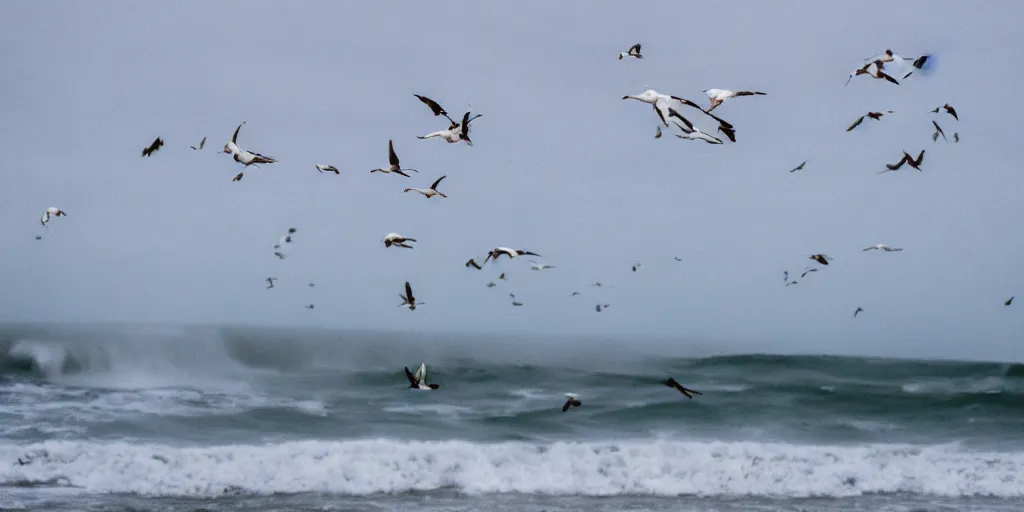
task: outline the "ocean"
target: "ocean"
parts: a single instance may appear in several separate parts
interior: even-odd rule
[[[640,350],[639,340],[513,339],[505,337],[300,329],[134,326],[0,325],[0,507],[6,510],[129,510],[574,511],[1021,510],[1024,506],[1024,365],[1015,363],[924,361],[829,356],[742,354],[685,356],[668,349]],[[402,367],[414,368],[423,360],[438,391],[410,390]],[[691,400],[661,383],[669,376],[705,394]],[[579,393],[583,406],[561,413],[565,392]]]

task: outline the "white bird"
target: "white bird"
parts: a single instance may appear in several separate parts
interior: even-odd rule
[[[703,110],[703,108],[691,101],[683,98],[661,94],[651,88],[638,95],[626,95],[621,99],[634,99],[646,103],[651,104],[665,126],[670,126],[668,120],[670,116],[669,109],[678,104],[689,106],[697,109],[702,113],[716,120],[719,124],[719,130],[726,134],[731,141],[735,142],[735,130],[733,125],[710,113]],[[680,138],[699,138],[706,140],[699,136],[694,136],[687,134],[692,136],[686,136]]]
[[[756,91],[739,91],[735,92],[728,90],[711,88],[703,91],[711,100],[710,106],[705,112],[710,112],[722,104],[725,100],[736,97],[758,95],[766,95],[765,93]]]
[[[902,251],[902,248],[893,248],[885,244],[876,244],[867,248],[863,249],[863,251],[876,250],[880,250],[888,252],[895,252]]]
[[[530,264],[532,269],[536,271],[541,271],[549,269],[555,269],[556,267],[552,265],[546,263],[542,263],[535,261],[531,261]]]
[[[472,146],[473,144],[469,137],[470,125],[471,121],[483,116],[479,114],[470,118],[470,112],[465,112],[461,123],[452,122],[446,130],[435,131],[424,136],[417,136],[418,139],[426,139],[438,137],[442,138],[449,143],[456,143],[462,141],[466,141],[467,145]]]
[[[394,173],[409,177],[411,177],[403,171],[407,171],[420,172],[415,169],[402,169],[400,165],[399,159],[393,148],[393,141],[389,139],[389,167],[369,170],[371,172]]]
[[[410,383],[410,388],[413,388],[423,390],[435,390],[439,388],[439,385],[435,384],[427,384],[426,382],[427,372],[425,363],[421,363],[416,372],[411,372],[406,366],[405,371],[406,375]]]
[[[384,245],[387,247],[395,246],[405,248],[415,248],[412,246],[407,244],[406,242],[417,242],[417,239],[409,238],[397,233],[391,232],[386,235],[383,239]]]
[[[315,166],[320,173],[327,172],[332,172],[340,175],[340,171],[332,165],[322,164],[316,164]]]
[[[689,121],[672,108],[669,108],[669,116],[674,119],[678,119],[679,122],[673,121],[683,134],[675,134],[679,138],[693,140],[702,140],[711,144],[723,144],[723,141],[698,129]]]
[[[540,257],[542,256],[531,251],[513,249],[505,247],[497,247],[489,252],[484,262],[486,264],[489,260],[493,259],[497,261],[501,255],[505,255],[512,259],[518,256],[529,255]]]
[[[436,180],[428,189],[412,188],[405,188],[404,193],[412,191],[418,192],[424,195],[428,200],[434,196],[439,196],[443,198],[448,198],[445,194],[439,192],[436,188],[442,180],[446,178],[446,175]]]
[[[643,57],[641,54],[641,44],[637,43],[630,47],[627,52],[620,52],[618,59],[621,60],[626,57],[632,57],[638,59],[642,59]]]
[[[241,148],[237,144],[237,139],[240,129],[247,122],[243,121],[236,129],[231,140],[225,146],[223,152],[231,154],[236,162],[242,163],[246,168],[251,165],[256,164],[275,163],[278,161],[272,157],[265,156],[258,153],[247,151]],[[240,181],[243,177],[244,171],[234,177],[232,181]]]
[[[47,226],[51,216],[61,217],[59,216],[66,216],[66,213],[62,210],[58,208],[54,207],[48,207],[44,212],[41,218],[41,222],[44,227]]]

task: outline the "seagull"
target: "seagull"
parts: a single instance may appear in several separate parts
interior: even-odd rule
[[[683,386],[673,378],[671,377],[662,383],[665,385],[674,388],[679,391],[683,394],[688,398],[692,399],[694,395],[700,395],[704,394],[698,391],[686,388]]]
[[[571,293],[570,296],[571,297],[580,295],[581,293],[577,291],[575,291]]]
[[[201,150],[204,148],[207,137],[204,136],[201,141],[198,147],[194,146],[189,146],[194,150]]]
[[[509,293],[510,298],[511,296],[512,301],[512,305],[516,307],[519,307],[523,305],[523,303],[517,302],[515,299],[515,295],[511,293]]]
[[[492,287],[498,286],[492,281],[488,283],[485,286],[489,288],[494,288]]]
[[[41,235],[37,235],[35,238],[35,240],[41,240],[42,238],[42,236]]]
[[[426,381],[427,372],[425,363],[421,363],[416,372],[414,373],[409,370],[408,367],[405,367],[405,372],[410,384],[410,388],[413,388],[423,390],[435,390],[439,388],[439,385],[435,384],[427,384]]]
[[[315,309],[315,304],[309,304],[305,306],[306,309],[310,309],[311,310]]]
[[[308,282],[308,287],[315,287],[315,284],[311,282],[309,284]]]
[[[635,272],[642,267],[642,264],[637,263],[637,264],[632,265],[631,269],[632,269],[633,272]]]
[[[787,271],[785,271],[783,272],[784,276],[783,280],[788,283],[789,279],[789,272]]]
[[[336,167],[332,165],[322,164],[316,164],[315,166],[318,171],[322,173],[325,172],[332,172],[336,174],[336,175],[340,175],[340,171]]]
[[[465,112],[461,123],[452,122],[448,129],[433,132],[423,136],[417,136],[418,139],[427,139],[437,137],[443,138],[449,143],[456,143],[465,140],[468,146],[472,146],[473,144],[469,137],[470,123],[477,118],[483,116],[479,114],[470,119],[470,112]]]
[[[797,171],[802,170],[808,161],[805,160],[800,164],[788,172],[792,173]]]
[[[814,268],[806,268],[802,274],[801,273],[800,279],[803,279],[807,274],[818,271],[818,269]],[[795,282],[795,280],[793,284],[797,283]]]
[[[466,268],[475,268],[478,270],[482,270],[482,267],[476,262],[475,258],[472,258],[466,262],[465,265]]]
[[[298,229],[291,227],[287,230],[286,234],[282,235],[280,239],[278,244],[274,245],[275,250],[281,248],[281,244],[290,243],[292,242],[292,235],[296,233]]]
[[[580,407],[582,404],[581,400],[579,400],[578,395],[574,393],[565,393],[567,400],[561,409],[563,413],[568,411],[572,407]]]
[[[596,312],[600,312],[608,307],[610,307],[611,306],[607,304],[601,305],[603,304],[597,304],[595,308]]]
[[[489,252],[484,262],[486,264],[489,260],[493,259],[497,261],[501,255],[505,255],[512,259],[518,256],[528,255],[542,257],[539,254],[524,250],[512,249],[505,247],[497,247]]]
[[[436,102],[429,98],[416,94],[413,95],[430,108],[435,116],[442,115],[449,119],[452,124],[455,124],[455,121],[451,119],[446,111]]]
[[[1011,305],[1014,299],[1014,296],[1012,296],[1004,302],[1004,306],[1008,306]]]
[[[697,109],[719,122],[720,126],[729,129],[734,128],[731,124],[721,119],[714,115],[704,111],[699,105],[689,100],[683,98],[661,94],[651,88],[638,95],[626,95],[621,99],[634,99],[646,103],[651,104],[661,120],[664,126],[668,126],[669,108],[674,101]]]
[[[683,260],[683,259],[677,256],[673,256],[673,259],[678,262],[682,262]]]
[[[702,140],[711,144],[723,144],[722,140],[708,134],[694,127],[691,122],[679,114],[675,109],[668,108],[670,118],[674,118],[680,120],[683,124],[675,123],[678,128],[684,133],[675,135],[679,138],[693,140]],[[730,134],[735,132],[726,132]]]
[[[847,132],[851,131],[861,124],[865,118],[870,118],[876,120],[880,120],[882,116],[886,114],[892,113],[895,111],[889,110],[884,112],[869,112],[865,115],[861,116],[852,124],[846,129]]]
[[[643,57],[641,54],[641,44],[637,43],[630,47],[627,52],[620,52],[618,59],[621,60],[626,57],[632,57],[638,59],[642,59]]]
[[[933,110],[929,112],[934,113],[939,113],[940,109],[944,109],[946,113],[952,115],[958,122],[958,116],[955,109],[949,104],[947,103],[942,106],[937,107]]]
[[[164,145],[164,141],[158,136],[150,145],[142,150],[142,157],[149,157],[153,153],[158,150]]]
[[[417,242],[417,240],[403,236],[397,233],[391,232],[386,235],[383,239],[385,247],[390,247],[393,245],[397,247],[408,248],[410,249],[415,248],[405,242]]]
[[[882,172],[894,171],[899,169],[905,163],[916,170],[921,171],[919,166],[923,163],[924,149],[919,154],[916,160],[911,157],[905,150],[903,153],[903,157],[897,164],[886,164],[887,170]]]
[[[818,254],[814,254],[808,258],[811,259],[823,265],[830,265],[827,263],[833,259],[828,256],[820,253]]]
[[[287,256],[283,253],[279,251],[277,251],[273,254],[277,257],[282,260],[286,258]]]
[[[413,294],[410,283],[407,280],[405,283],[405,295],[399,295],[403,299],[403,303],[399,304],[397,307],[407,306],[411,311],[415,310],[417,305],[422,305],[422,302],[417,303]]]
[[[654,138],[657,139],[662,137],[662,132],[661,127],[660,125],[656,127],[656,133]]]
[[[959,141],[959,137],[958,133],[955,132],[953,136],[954,142],[954,143],[958,143]]]
[[[52,215],[53,216],[59,217],[66,216],[66,213],[62,210],[56,207],[48,207],[44,212],[41,218],[41,224],[46,227]]]
[[[904,250],[901,248],[893,248],[885,244],[876,244],[867,248],[863,249],[863,251],[875,250],[879,250],[889,252],[896,252]]]
[[[739,91],[735,92],[728,90],[711,88],[703,91],[711,99],[711,103],[706,112],[710,112],[719,106],[726,100],[734,97],[760,95],[766,95],[765,93],[756,91]]]
[[[545,263],[540,263],[536,261],[530,261],[531,268],[536,271],[541,271],[549,269],[555,269],[556,267],[552,265]]]
[[[237,144],[237,139],[240,129],[247,122],[243,121],[236,129],[233,135],[232,140],[225,144],[223,152],[232,154],[233,158],[236,162],[241,163],[247,168],[249,165],[276,163],[276,159],[253,152],[247,151],[241,148]],[[236,175],[233,181],[240,181],[243,177],[244,171]]]
[[[880,60],[868,63],[854,71],[847,80],[847,85],[853,77],[865,74],[877,79],[884,79],[894,84],[899,85],[899,82],[889,75],[882,71],[883,65]],[[875,65],[875,72],[870,71],[871,65]]]
[[[948,140],[945,135],[942,129],[937,123],[936,121],[932,120],[932,123],[936,130],[936,136],[933,136],[933,142],[936,138],[937,140],[937,135],[941,135],[944,139],[944,141],[948,142]]]
[[[504,272],[500,274],[498,278],[501,280],[508,280],[506,279],[506,275]]]
[[[590,285],[592,287],[601,287],[603,286],[601,282],[595,282]]]
[[[859,315],[858,314],[864,311],[863,308],[859,307],[857,307],[854,312],[853,315],[854,319],[855,318]]]
[[[268,284],[267,289],[275,288],[274,287],[274,282],[278,279],[275,277],[269,277],[265,280]]]
[[[790,282],[787,282],[785,286],[795,285],[799,283],[798,282],[797,280],[794,280]]]
[[[412,188],[405,188],[404,193],[412,191],[418,192],[424,195],[428,200],[434,196],[439,196],[443,198],[447,198],[446,195],[436,190],[436,188],[442,180],[446,178],[446,174],[436,180],[428,189]]]
[[[396,173],[407,177],[411,177],[403,171],[409,171],[420,172],[414,169],[401,169],[399,159],[393,148],[393,142],[389,138],[389,162],[390,164],[388,168],[373,169],[369,172]]]
[[[930,55],[922,55],[913,61],[911,65],[914,69],[923,69],[923,68],[927,61],[930,57]],[[911,70],[911,71],[904,75],[903,78],[904,79],[908,78],[915,71]]]

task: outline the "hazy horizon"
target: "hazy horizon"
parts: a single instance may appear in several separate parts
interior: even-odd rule
[[[1011,295],[1024,301],[1018,203],[1024,183],[1010,125],[1022,110],[1015,94],[1022,66],[1019,4],[903,3],[741,5],[655,3],[656,9],[625,9],[613,3],[388,5],[359,3],[185,2],[168,5],[119,3],[21,3],[0,4],[8,29],[0,54],[4,60],[0,221],[7,243],[0,250],[5,292],[0,299],[0,325],[42,322],[296,327],[654,339],[720,340],[726,346],[764,346],[759,352],[896,355],[959,359],[1024,360],[1024,303],[1002,306]],[[713,112],[736,126],[738,142],[718,146],[654,136],[657,119],[650,107],[621,97],[649,88],[708,104],[702,89],[759,90],[768,96],[731,99]],[[905,56],[934,55],[933,68],[894,85],[861,76],[842,86],[861,59],[888,49]],[[448,126],[412,95],[437,99],[455,118],[467,110],[484,116],[473,122],[474,147],[415,137]],[[534,250],[557,269],[533,272],[526,257],[471,271],[462,265],[497,245]],[[242,120],[241,147],[278,158],[232,183],[241,166],[219,151]],[[386,163],[388,138],[405,166],[421,170],[410,178],[366,172]],[[927,150],[923,170],[876,174],[903,153]],[[415,250],[385,249],[380,239],[391,230],[420,240]],[[401,193],[405,187],[425,187],[444,174],[445,200]],[[290,225],[299,229],[284,261],[274,258],[272,247]],[[412,312],[395,306],[407,279],[424,305]],[[897,111],[848,133],[844,129],[866,111]],[[808,265],[821,269],[796,286],[783,287],[782,271],[796,277]],[[618,61],[617,53],[642,42],[644,59]],[[44,228],[38,218],[49,205],[68,211]],[[933,118],[958,144],[931,141]],[[167,144],[148,159],[138,155],[157,135]],[[946,102],[956,106],[960,119],[927,113]],[[862,252],[877,242],[905,249],[899,253]],[[835,259],[825,268],[807,259],[820,251]],[[318,173],[317,163],[335,164],[342,175]],[[267,276],[280,278],[274,290],[265,290]],[[508,292],[526,305],[512,308]],[[206,135],[204,151],[190,150]],[[803,172],[786,172],[807,159]]]

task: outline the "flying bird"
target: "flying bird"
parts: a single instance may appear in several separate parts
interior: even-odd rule
[[[322,173],[327,172],[332,172],[336,174],[336,175],[340,175],[340,171],[336,167],[332,165],[322,164],[316,164],[315,166],[318,171]]]
[[[851,131],[861,124],[865,118],[870,118],[876,120],[880,120],[882,116],[886,114],[893,113],[893,111],[890,110],[882,112],[870,112],[860,117],[852,124],[846,129],[847,132]]]
[[[416,170],[407,168],[403,170],[400,165],[399,159],[393,148],[393,141],[389,139],[389,167],[371,170],[370,172],[395,173],[402,175],[406,177],[411,177],[403,171],[409,171],[420,172]]]
[[[474,268],[478,270],[482,270],[482,267],[476,262],[475,258],[471,258],[465,263],[465,267],[468,268]]]
[[[243,121],[236,129],[231,140],[226,144],[222,152],[232,154],[234,161],[241,163],[247,168],[251,165],[258,164],[264,164],[275,163],[278,161],[272,157],[265,156],[258,153],[248,151],[241,148],[237,145],[237,140],[240,129],[247,122]],[[238,182],[243,178],[244,170],[236,175],[232,181]]]
[[[604,285],[600,282],[595,282],[590,285],[592,287],[601,287]]]
[[[797,171],[802,170],[808,161],[805,160],[800,164],[794,168],[789,171],[789,173],[792,173]]]
[[[427,139],[437,137],[443,138],[449,143],[456,143],[462,141],[466,141],[467,145],[472,146],[473,144],[469,137],[470,123],[477,118],[482,117],[482,113],[470,118],[470,112],[466,112],[463,117],[461,123],[453,122],[447,129],[433,132],[423,136],[417,136],[418,139]]]
[[[509,294],[509,295],[512,300],[512,305],[516,307],[520,307],[524,304],[520,302],[517,302],[514,294],[510,293]]]
[[[955,109],[949,104],[947,103],[942,106],[937,107],[933,110],[929,112],[934,113],[939,113],[940,109],[943,109],[947,113],[951,115],[958,121],[958,116]]]
[[[662,132],[661,127],[660,125],[656,127],[656,133],[654,137],[656,139],[661,138],[662,136]]]
[[[428,189],[412,188],[405,188],[404,193],[412,191],[418,192],[424,195],[428,200],[434,196],[439,196],[443,198],[448,198],[445,194],[441,193],[436,189],[439,184],[442,180],[446,178],[446,174],[436,180]]]
[[[512,249],[505,247],[497,247],[489,252],[484,262],[486,264],[490,259],[498,260],[500,256],[505,255],[509,257],[509,259],[513,259],[518,256],[529,255],[540,257],[542,256],[538,254],[530,251],[516,249]]]
[[[707,94],[711,101],[710,107],[705,112],[710,112],[722,104],[725,100],[736,97],[759,95],[766,95],[766,93],[755,91],[739,91],[735,92],[728,90],[711,88],[701,91]]]
[[[405,367],[405,373],[410,383],[410,388],[413,388],[423,390],[435,390],[439,388],[439,385],[435,384],[427,384],[426,382],[427,372],[425,363],[421,363],[416,372],[414,373],[409,370],[408,367]]]
[[[1011,305],[1014,299],[1014,296],[1012,296],[1004,302],[1004,306],[1008,306]]]
[[[275,287],[274,285],[274,281],[278,280],[277,279],[276,277],[269,277],[265,280],[268,284],[267,289],[270,289]]]
[[[954,143],[958,143],[959,141],[959,137],[958,133],[955,132],[953,136],[954,142]]]
[[[618,59],[621,60],[626,57],[630,57],[638,59],[642,59],[643,57],[641,54],[641,44],[637,43],[630,47],[627,52],[620,52]]]
[[[201,141],[198,147],[194,146],[189,146],[194,150],[202,150],[204,147],[207,139],[208,138],[204,136]]]
[[[671,107],[668,109],[670,118],[674,119],[678,119],[681,123],[673,121],[683,133],[675,135],[679,138],[693,140],[702,140],[711,144],[723,144],[723,141],[694,127],[692,123]],[[730,130],[728,133],[735,133],[730,128],[725,129]]]
[[[670,114],[668,109],[675,103],[679,103],[696,109],[719,122],[720,126],[729,129],[734,128],[731,124],[705,111],[697,104],[689,100],[679,97],[662,94],[652,89],[648,89],[638,95],[626,95],[621,99],[634,99],[652,105],[655,111],[658,115],[664,126],[669,126],[668,119]]]
[[[683,394],[688,398],[692,399],[694,395],[700,395],[704,394],[698,391],[686,388],[674,379],[671,377],[662,383],[669,387],[671,387],[677,390]]]
[[[936,135],[940,135],[943,137],[944,141],[948,142],[948,140],[945,135],[942,129],[937,123],[937,122],[933,120],[932,123],[936,130]],[[933,136],[933,141],[937,139],[937,136]]]
[[[273,254],[281,260],[285,259],[287,256],[283,253],[279,251],[277,251]]]
[[[435,116],[442,115],[449,119],[452,124],[455,124],[455,121],[451,119],[446,111],[435,101],[429,98],[416,94],[413,95],[429,107]]]
[[[279,240],[279,243],[274,245],[274,249],[280,249],[281,244],[292,243],[292,237],[297,231],[297,229],[291,226],[284,235],[283,234]]]
[[[863,308],[859,307],[857,307],[854,312],[853,315],[854,319],[855,318],[859,315],[858,314],[864,311]]]
[[[411,311],[415,310],[417,305],[421,305],[425,303],[421,302],[415,302],[415,298],[412,291],[410,283],[407,280],[405,283],[405,295],[400,295],[400,297],[404,301],[396,307],[407,306]]]
[[[508,280],[506,279],[506,275],[504,272],[500,274],[498,278],[501,280]]]
[[[572,297],[580,295],[581,293],[577,291],[575,291],[570,294],[570,297]]]
[[[485,286],[489,288],[492,288],[498,286],[492,281],[490,282],[488,282]]]
[[[806,275],[810,273],[816,272],[819,270],[815,268],[806,268],[802,273],[799,279],[803,279]],[[796,284],[795,280],[793,284]]]
[[[534,261],[531,261],[530,264],[532,269],[536,271],[541,271],[551,269],[555,269],[556,267],[552,265],[546,263],[542,263]]]
[[[790,282],[787,282],[785,286],[795,285],[799,283],[798,282],[797,280],[794,280]]]
[[[561,409],[563,413],[568,411],[572,407],[581,407],[582,403],[577,394],[573,393],[565,393],[567,400]]]
[[[389,247],[393,246],[411,249],[415,247],[407,244],[407,242],[417,242],[416,239],[405,237],[397,233],[391,232],[386,235],[383,239],[385,247]]]
[[[904,163],[921,172],[920,165],[923,163],[924,149],[919,154],[916,160],[909,154],[905,151],[903,152],[903,156],[901,160],[895,164],[886,164],[887,170],[881,172],[895,171],[902,167]]]
[[[611,306],[608,304],[598,304],[595,306],[595,310],[598,312],[602,312],[603,308],[604,309]]]
[[[908,78],[914,71],[914,69],[923,69],[923,68],[930,57],[930,55],[922,55],[913,61],[911,65],[913,69],[909,72],[904,75],[903,78],[904,79]]]
[[[824,254],[815,254],[810,256],[809,258],[823,265],[828,265],[832,258]]]
[[[633,265],[632,266],[631,268],[633,272],[637,272],[642,266],[643,265],[638,263]]]
[[[41,219],[41,223],[45,228],[50,220],[51,216],[59,217],[66,216],[66,213],[62,210],[56,207],[49,207],[43,212]]]
[[[854,71],[847,80],[846,85],[847,85],[853,77],[863,75],[865,74],[873,78],[886,80],[898,86],[899,82],[882,70],[884,66],[880,61],[874,61],[868,63]],[[870,69],[873,64],[876,70],[872,71]]]
[[[142,157],[149,157],[153,153],[158,150],[164,145],[164,141],[158,136],[151,144],[142,150]]]
[[[902,248],[893,248],[885,244],[876,244],[867,248],[863,249],[863,251],[875,250],[879,250],[887,252],[895,252],[902,251]]]
[[[784,276],[783,278],[784,282],[788,282],[789,280],[789,272],[787,271],[785,271],[783,272]]]
[[[311,304],[313,303],[306,305],[305,308],[308,309],[312,310],[315,309],[315,304]]]

